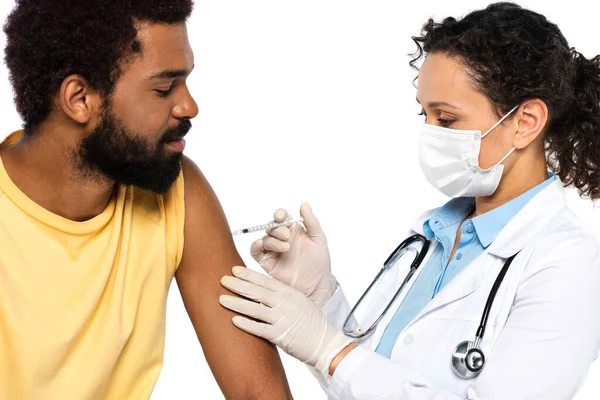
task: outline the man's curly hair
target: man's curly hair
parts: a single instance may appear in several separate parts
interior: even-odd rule
[[[490,100],[498,116],[505,114],[516,105],[530,99],[538,98],[545,102],[549,110],[549,119],[545,129],[546,148],[549,154],[549,165],[566,185],[574,185],[582,195],[596,199],[600,198],[600,55],[588,60],[568,44],[558,27],[543,16],[512,3],[503,2],[492,4],[484,9],[472,12],[460,19],[449,17],[438,23],[431,19],[424,25],[421,35],[413,38],[418,48],[409,65],[414,66],[427,53],[439,53],[458,58],[466,65],[468,73],[476,88]]]
[[[121,69],[127,59],[144,51],[137,37],[136,23],[143,22],[174,24],[185,22],[192,11],[194,0],[16,0],[16,6],[7,19],[4,29],[7,39],[5,58],[14,92],[16,107],[23,120],[26,133],[46,119],[51,110],[51,102],[65,78],[72,74],[78,74],[87,80],[93,89],[105,96],[110,94],[121,73]]]

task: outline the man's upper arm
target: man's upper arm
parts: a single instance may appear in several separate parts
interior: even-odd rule
[[[245,398],[278,399],[291,397],[282,364],[275,348],[267,342],[243,332],[234,326],[231,320],[234,314],[220,305],[218,300],[221,294],[231,294],[221,286],[220,280],[222,276],[231,274],[231,267],[244,264],[234,245],[226,219],[220,204],[213,190],[196,165],[188,159],[184,157],[183,168],[185,187],[185,214],[184,247],[181,263],[176,273],[176,279],[186,308],[201,344],[208,363],[225,397],[239,399]]]

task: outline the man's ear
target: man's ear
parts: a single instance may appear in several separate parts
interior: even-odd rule
[[[89,123],[93,116],[98,113],[101,103],[101,99],[97,91],[92,90],[87,80],[78,75],[74,74],[64,79],[60,88],[59,97],[59,103],[62,110],[67,116],[78,123],[83,124]]]

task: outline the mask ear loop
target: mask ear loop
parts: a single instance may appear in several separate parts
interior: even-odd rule
[[[483,139],[486,136],[494,129],[499,125],[509,116],[521,105],[519,104],[512,109],[496,123],[484,134],[480,137]]]
[[[483,139],[486,136],[494,129],[499,125],[509,116],[517,109],[519,108],[520,104],[518,104],[512,109],[495,124],[484,134],[480,137]],[[514,146],[496,165],[496,166],[502,164],[515,150]]]
[[[495,165],[499,165],[503,163],[515,150],[514,146],[497,164]]]

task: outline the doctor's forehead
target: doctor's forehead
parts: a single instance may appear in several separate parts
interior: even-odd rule
[[[476,104],[486,100],[485,96],[476,89],[468,74],[468,70],[465,64],[457,57],[452,57],[439,53],[428,54],[420,69],[417,84],[417,101],[425,107],[433,103],[446,103],[454,106],[460,108],[471,103]]]

